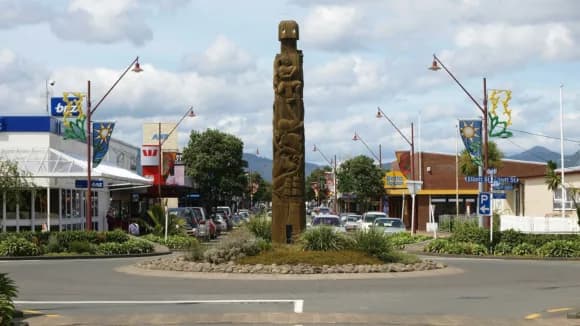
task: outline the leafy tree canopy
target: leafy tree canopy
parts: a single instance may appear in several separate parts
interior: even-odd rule
[[[0,160],[0,194],[5,193],[7,197],[7,201],[17,200],[21,199],[21,194],[24,190],[28,190],[34,187],[34,184],[27,179],[28,174],[20,170],[17,162],[8,160]]]
[[[247,177],[244,170],[248,163],[242,158],[243,150],[243,142],[238,138],[232,135],[221,132],[218,130],[209,129],[202,133],[195,130],[191,132],[189,141],[187,147],[184,149],[182,157],[186,167],[186,173],[193,178],[201,196],[207,203],[209,208],[214,207],[221,203],[227,203],[234,196],[241,196],[246,189],[247,183]]]
[[[473,163],[469,154],[467,150],[462,150],[459,160],[460,169],[461,173],[465,176],[478,176],[478,167]],[[499,170],[502,166],[502,160],[504,155],[498,147],[496,143],[492,141],[488,141],[488,161],[489,165],[488,168],[495,168]]]
[[[374,160],[366,156],[362,155],[346,161],[341,164],[337,171],[338,185],[339,191],[343,193],[352,193],[356,195],[358,201],[368,205],[372,198],[382,195],[384,192],[384,187],[382,178],[383,174],[380,168],[374,165]]]
[[[326,184],[325,177],[325,172],[330,172],[333,170],[328,166],[323,166],[325,167],[317,168],[312,171],[310,175],[306,178],[305,183],[305,192],[307,201],[311,201],[316,199],[315,193],[312,187],[313,183],[317,183],[319,191],[319,198],[322,202],[327,199],[327,193],[325,189]]]

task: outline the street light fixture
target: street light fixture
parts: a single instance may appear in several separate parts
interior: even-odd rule
[[[87,80],[87,179],[86,212],[86,225],[85,229],[89,231],[92,229],[92,191],[91,166],[92,162],[91,147],[92,132],[91,117],[105,99],[125,75],[130,70],[137,73],[144,71],[140,68],[139,57],[137,56],[118,78],[97,103],[94,107],[92,107],[91,96],[91,81]]]
[[[377,108],[376,118],[380,119],[380,118],[384,117],[395,129],[410,146],[411,150],[410,156],[411,158],[411,177],[414,181],[415,178],[414,165],[415,165],[414,158],[414,127],[412,122],[411,125],[411,139],[409,140],[394,123],[381,109],[382,108],[378,107]]]
[[[471,100],[482,113],[483,127],[484,138],[483,141],[483,166],[478,173],[482,180],[486,180],[487,170],[489,166],[488,157],[488,109],[486,78],[483,78],[483,104],[481,105],[465,88],[441,61],[434,53],[432,64],[428,69],[434,71],[438,71],[442,67]],[[483,192],[485,185],[485,181],[479,182],[479,193]],[[480,218],[479,224],[483,227],[483,222]]]
[[[162,140],[161,133],[161,127],[162,123],[158,121],[158,145],[159,165],[158,178],[159,176],[158,189],[158,194],[159,202],[161,205],[161,186],[163,177],[163,164],[162,147],[164,143],[168,140],[171,135],[177,128],[186,117],[195,117],[196,115],[193,110],[193,106],[190,106],[185,113],[177,123],[170,131]]]
[[[355,131],[354,135],[352,139],[354,141],[361,141],[367,149],[372,155],[379,163],[379,166],[382,172],[382,155],[381,144],[379,144],[379,155],[377,156],[368,145],[360,136],[356,131]]]
[[[337,179],[336,174],[337,166],[336,168],[337,162],[336,155],[334,155],[334,163],[329,160],[328,159],[320,149],[314,143],[313,150],[315,152],[319,152],[332,169],[333,182],[333,186],[334,204],[333,203],[334,208],[334,212],[338,214],[338,210],[337,191]]]
[[[382,151],[381,144],[379,144],[379,155],[377,156],[371,149],[368,145],[360,136],[356,131],[355,131],[354,135],[352,139],[354,141],[361,141],[367,149],[374,157],[379,163],[379,167],[381,171],[381,175],[383,174],[382,163]],[[382,211],[383,209],[383,197],[384,193],[380,195],[379,206],[379,210]]]

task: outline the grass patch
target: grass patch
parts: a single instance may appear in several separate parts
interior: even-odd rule
[[[302,251],[298,246],[277,246],[269,250],[265,251],[255,256],[244,257],[237,260],[237,264],[258,264],[269,265],[274,264],[281,265],[286,264],[290,265],[305,264],[316,266],[329,265],[343,265],[347,264],[362,265],[384,264],[380,259],[371,256],[363,252],[352,250],[330,251]]]

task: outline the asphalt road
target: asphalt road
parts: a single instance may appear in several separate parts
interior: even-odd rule
[[[128,259],[0,261],[0,271],[9,273],[19,287],[18,307],[26,312],[31,325],[72,325],[83,319],[86,324],[144,324],[158,325],[169,324],[210,323],[214,325],[238,323],[268,324],[285,323],[294,325],[334,323],[348,325],[360,323],[367,323],[407,325],[452,324],[500,324],[511,325],[527,317],[546,322],[564,316],[568,309],[580,307],[580,262],[471,259],[438,259],[453,267],[462,269],[464,273],[426,277],[383,279],[341,280],[218,280],[141,276],[116,272],[115,268],[136,263],[143,258]],[[286,302],[248,302],[243,300],[290,300]],[[25,301],[68,301],[65,303],[29,303]],[[295,314],[296,302],[301,302],[302,314]],[[212,300],[242,300],[241,302],[216,302]],[[99,301],[91,304],[82,301]]]

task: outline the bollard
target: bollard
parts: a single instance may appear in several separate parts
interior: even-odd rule
[[[291,224],[287,224],[286,227],[286,242],[287,244],[291,244],[292,242],[292,232],[293,228]]]

